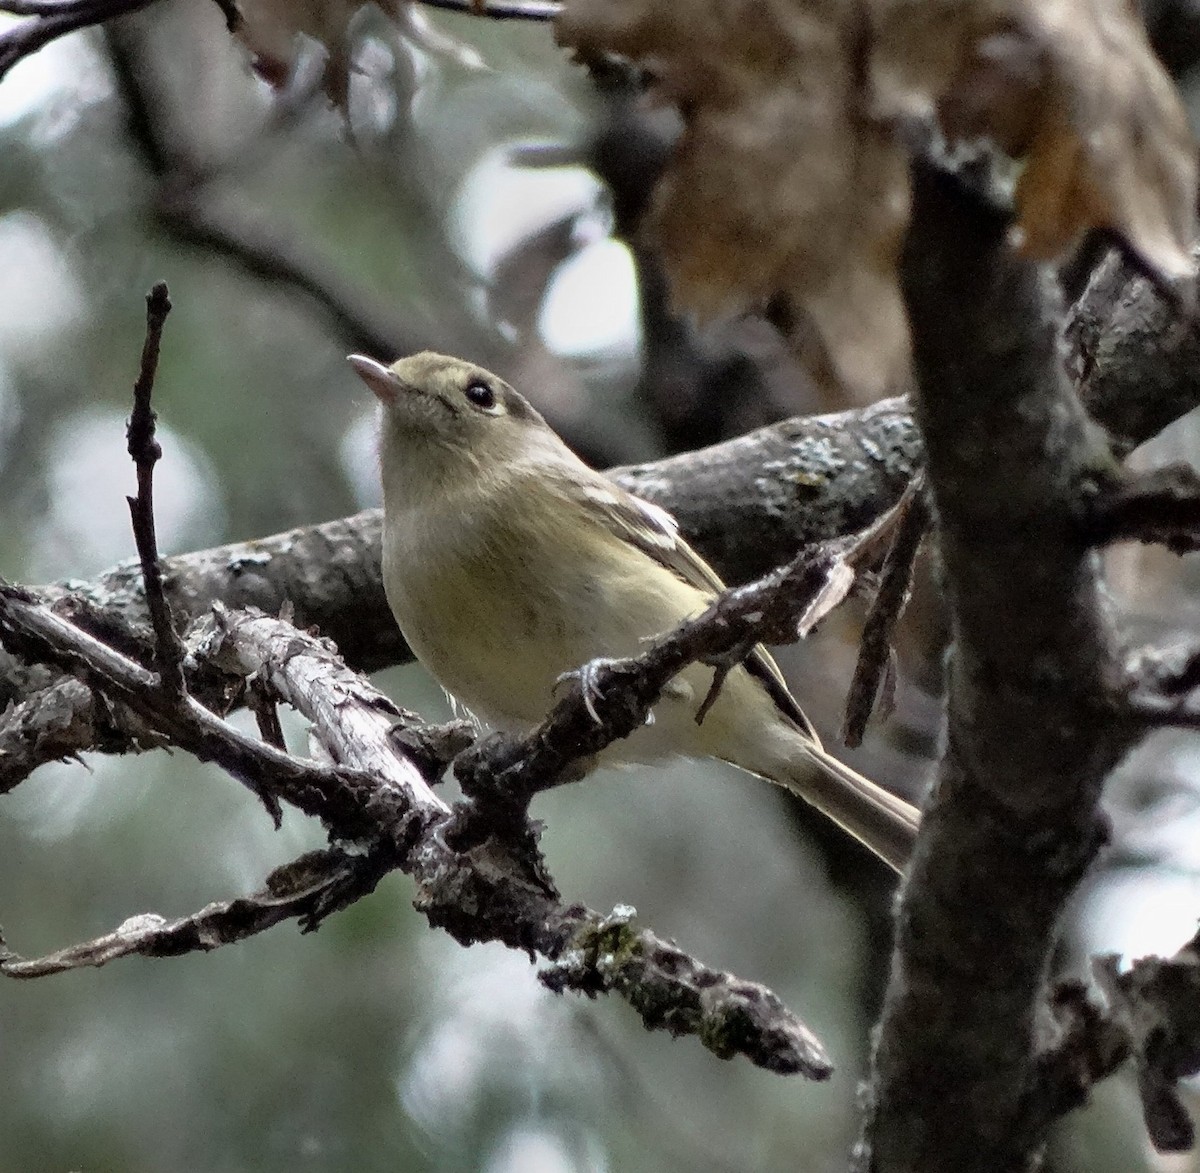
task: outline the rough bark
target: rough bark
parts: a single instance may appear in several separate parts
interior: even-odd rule
[[[1138,274],[1115,249],[1098,267],[1073,310],[1066,331],[1069,353],[1068,362],[1079,392],[1090,413],[1107,427],[1122,455],[1200,403],[1200,326],[1194,313],[1187,313],[1161,296],[1144,276]]]
[[[862,1150],[863,1163],[879,1173],[1015,1171],[1031,1168],[1045,1133],[1035,1094],[1038,1046],[1035,1024],[1065,901],[1105,836],[1098,803],[1103,780],[1126,746],[1110,715],[1119,675],[1102,600],[1098,561],[1078,523],[1079,502],[1114,466],[1100,432],[1088,421],[1060,365],[1057,299],[1043,272],[1016,256],[1007,243],[1007,220],[949,179],[920,170],[916,178],[914,216],[905,254],[905,295],[912,324],[919,393],[916,400],[937,518],[937,539],[952,624],[946,749],[897,913],[897,942],[874,1059],[874,1076]]]

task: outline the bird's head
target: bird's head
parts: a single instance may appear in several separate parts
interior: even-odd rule
[[[350,355],[348,361],[374,394],[381,405],[380,449],[385,483],[400,478],[407,482],[419,481],[428,489],[453,482],[458,476],[485,476],[492,471],[537,460],[540,454],[561,450],[563,444],[529,402],[506,382],[486,369],[459,359],[425,351],[403,358],[388,366],[366,356]]]

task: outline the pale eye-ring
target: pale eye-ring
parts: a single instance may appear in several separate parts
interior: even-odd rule
[[[480,409],[488,410],[496,406],[496,397],[494,391],[487,384],[480,381],[476,381],[469,384],[465,391],[465,395],[469,402]]]

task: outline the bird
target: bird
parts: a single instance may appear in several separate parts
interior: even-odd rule
[[[559,680],[599,660],[637,655],[652,640],[702,612],[725,587],[717,573],[685,540],[671,515],[583,463],[525,397],[494,373],[457,358],[424,350],[387,365],[358,353],[347,359],[380,403],[379,455],[383,494],[382,575],[389,606],[411,650],[447,693],[479,720],[494,729],[522,733],[534,728],[550,709]],[[758,645],[728,674],[702,722],[695,719],[711,683],[713,669],[697,663],[686,667],[666,686],[647,723],[602,751],[596,765],[652,764],[675,758],[716,758],[795,792],[899,873],[911,854],[919,822],[917,809],[827,752],[766,648]]]

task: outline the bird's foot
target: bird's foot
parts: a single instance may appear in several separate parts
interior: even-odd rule
[[[584,664],[578,669],[567,672],[559,676],[556,683],[561,684],[568,681],[578,680],[586,710],[595,723],[599,725],[603,723],[595,705],[600,697],[599,674],[602,669],[619,662],[613,658],[599,657]]]

